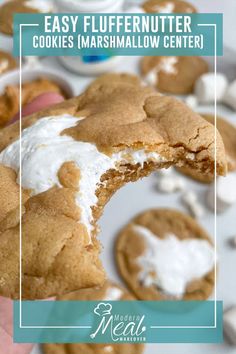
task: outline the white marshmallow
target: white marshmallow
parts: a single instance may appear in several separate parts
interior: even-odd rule
[[[204,209],[198,200],[197,195],[192,191],[188,191],[182,194],[182,200],[186,205],[189,209],[192,215],[196,218],[201,218],[204,214]]]
[[[181,177],[177,177],[174,175],[165,175],[160,178],[157,184],[157,187],[160,192],[165,193],[172,193],[177,191],[184,190],[185,186],[185,182]]]
[[[31,69],[40,68],[42,67],[42,65],[40,61],[39,57],[35,56],[28,56],[24,57],[24,65]]]
[[[236,306],[233,307],[229,309],[230,310],[225,311],[223,319],[224,327],[224,331],[227,337],[230,341],[232,344],[236,345]]]
[[[210,209],[213,210],[215,209],[215,194],[216,192],[216,196],[217,212],[219,213],[223,212],[233,205],[236,201],[236,175],[232,173],[230,174],[229,174],[225,177],[218,177],[216,183],[216,188],[214,183],[210,186],[208,191],[207,194],[207,204]]]
[[[157,83],[158,79],[157,75],[157,71],[158,70],[154,69],[150,71],[149,71],[147,75],[144,78],[145,83],[151,86],[155,86]]]
[[[199,102],[204,103],[209,103],[214,102],[215,94],[215,74],[213,73],[206,73],[201,76],[196,82],[195,87],[195,95],[196,95]],[[216,74],[216,96],[217,100],[221,101],[223,98],[225,94],[228,85],[228,81],[225,75],[223,74],[218,74],[220,73]]]
[[[196,96],[194,95],[190,95],[186,97],[185,101],[186,105],[190,107],[190,108],[194,110],[196,109],[198,105],[198,101]]]
[[[229,85],[226,91],[223,99],[224,103],[225,103],[230,106],[230,107],[236,111],[236,80]]]
[[[144,239],[146,246],[144,252],[135,260],[140,267],[138,278],[141,284],[148,287],[153,286],[163,290],[167,294],[172,295],[178,298],[182,298],[188,284],[193,280],[199,279],[204,276],[213,269],[215,260],[214,249],[208,241],[193,238],[181,240],[174,234],[166,234],[164,238],[160,238],[149,229],[140,225],[134,225],[133,230]]]

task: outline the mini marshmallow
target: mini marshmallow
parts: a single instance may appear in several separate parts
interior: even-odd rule
[[[28,67],[29,68],[34,69],[43,67],[42,66],[42,65],[40,61],[39,57],[35,56],[28,56],[24,57],[24,65]]]
[[[201,218],[204,214],[204,210],[202,206],[199,202],[196,194],[192,191],[188,191],[182,194],[182,200],[186,205],[189,209],[192,215],[196,218]]]
[[[223,102],[230,106],[230,107],[236,111],[236,80],[229,85],[225,93],[223,100]]]
[[[157,185],[158,190],[163,193],[175,193],[173,192],[184,190],[185,186],[185,183],[183,179],[179,177],[168,175],[161,177]]]
[[[157,84],[157,73],[156,69],[154,69],[150,71],[149,72],[144,78],[144,80],[147,85],[154,86]]]
[[[229,309],[230,310],[225,311],[223,318],[224,327],[224,331],[227,337],[230,341],[232,344],[236,345],[236,306],[233,307]]]
[[[208,191],[207,194],[207,204],[210,209],[213,210],[215,209],[215,192],[216,194],[217,213],[221,213],[225,211],[235,203],[236,203],[236,175],[232,173],[230,174],[229,174],[225,177],[218,177],[216,183],[216,188],[214,183],[210,186]]]
[[[198,101],[196,96],[194,95],[190,95],[188,96],[187,96],[184,102],[187,103],[185,104],[191,108],[191,109],[196,110],[196,109],[198,105]]]
[[[206,73],[201,76],[196,82],[195,87],[195,95],[196,95],[199,102],[204,103],[210,103],[214,102],[215,96],[215,85],[216,87],[216,96],[217,100],[222,100],[225,94],[228,85],[228,81],[225,75],[223,74],[216,74],[216,86],[215,83],[215,74],[213,73]]]

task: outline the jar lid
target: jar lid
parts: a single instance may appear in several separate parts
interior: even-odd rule
[[[57,4],[58,4],[69,9],[69,7],[72,11],[85,12],[109,12],[109,7],[113,7],[114,5],[114,0],[55,0]],[[118,5],[122,4],[124,0],[115,0],[116,5]]]

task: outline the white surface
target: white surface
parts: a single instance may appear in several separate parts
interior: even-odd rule
[[[110,278],[121,283],[122,281],[118,275],[113,256],[115,238],[120,229],[124,226],[137,214],[149,208],[164,207],[171,207],[187,212],[187,209],[180,203],[180,193],[168,195],[159,193],[156,190],[157,176],[154,174],[149,177],[135,183],[128,184],[119,191],[115,195],[108,204],[105,209],[104,214],[100,221],[101,231],[100,238],[104,247],[102,255],[103,264]],[[224,301],[224,307],[227,308],[236,304],[236,279],[235,275],[236,261],[236,251],[229,246],[229,239],[235,234],[236,226],[236,206],[231,208],[225,213],[218,216],[217,223],[217,243],[219,267],[217,293],[218,299]],[[146,345],[145,354],[190,354],[236,354],[236,347],[231,346],[226,342],[223,344],[151,344]],[[77,76],[69,72],[65,72],[68,80],[73,84],[77,95],[91,82],[93,78]],[[126,57],[121,63],[119,68],[115,71],[137,73],[138,69],[138,58]],[[205,204],[205,193],[208,187],[199,183],[186,178],[187,189],[192,190],[196,192],[200,201]],[[199,222],[205,227],[212,236],[214,235],[214,214],[207,209],[204,216]],[[222,105],[218,105],[218,114],[224,117],[236,125],[236,113]],[[232,60],[230,53],[221,63],[224,72],[236,72],[236,65]],[[58,61],[53,58],[47,58],[42,61],[48,66],[57,67],[63,71]],[[197,108],[201,113],[214,112],[214,106],[201,106]],[[35,347],[33,354],[39,354],[39,348]]]

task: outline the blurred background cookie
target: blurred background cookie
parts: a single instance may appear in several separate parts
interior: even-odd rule
[[[178,0],[149,0],[145,2],[144,2],[142,6],[143,10],[148,13],[193,13],[197,12],[196,7],[186,1]]]
[[[107,353],[112,354],[142,354],[144,349],[144,344],[114,344],[116,343],[108,344],[88,344],[80,343],[78,344],[74,343],[72,344],[46,344],[43,346],[44,354],[76,354],[74,353],[83,354],[103,354]],[[78,291],[59,298],[59,300],[63,300],[94,301],[107,301],[130,300],[134,300],[134,298],[125,288],[110,281],[107,281],[102,288],[92,288]]]
[[[128,286],[140,300],[168,300],[172,299],[185,300],[202,300],[206,299],[211,295],[214,285],[214,249],[209,235],[194,219],[180,212],[170,209],[152,209],[144,212],[133,219],[120,233],[117,240],[115,249],[117,264],[121,275]]]
[[[206,61],[200,57],[183,57],[168,56],[170,57],[162,56],[152,56],[148,57],[143,57],[140,66],[141,74],[145,82],[149,85],[156,87],[159,91],[167,93],[176,94],[187,94],[193,92],[195,82],[200,76],[208,71],[208,65]]]
[[[44,1],[42,0],[12,0],[10,1],[4,1],[0,8],[0,32],[6,35],[12,36],[13,34],[13,14],[16,13],[38,13],[51,12],[52,10],[51,0]]]
[[[34,99],[42,94],[51,92],[58,93],[66,98],[66,94],[58,84],[46,78],[42,77],[35,80],[29,82],[25,82],[22,86],[22,105],[23,107],[34,100]],[[2,95],[0,95],[0,127],[6,125],[15,115],[19,110],[19,85],[7,85]]]
[[[218,116],[217,119],[217,128],[221,135],[225,146],[227,160],[228,164],[228,168],[229,172],[236,171],[236,130],[235,126],[231,124],[223,118]],[[214,178],[212,175],[206,174],[202,174],[192,170],[189,166],[185,166],[177,169],[181,172],[190,177],[200,182],[209,183],[213,182]],[[205,119],[210,123],[214,125],[215,121],[214,115],[210,114],[201,114],[204,119]]]
[[[17,67],[17,63],[13,56],[9,53],[6,52],[2,50],[0,50],[0,75],[1,75],[6,72],[16,68]]]

